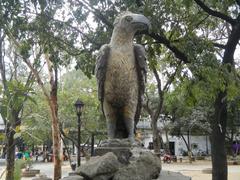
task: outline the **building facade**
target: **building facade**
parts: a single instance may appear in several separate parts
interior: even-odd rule
[[[211,152],[211,148],[209,138],[209,136],[199,135],[190,135],[189,138],[189,142],[190,142],[193,155],[208,154],[212,153]],[[179,156],[183,155],[187,153],[187,148],[186,144],[183,139],[183,138],[184,137],[187,142],[188,136],[184,134],[182,138],[177,136],[168,135],[170,153],[173,155]],[[139,121],[137,128],[139,131],[141,139],[143,143],[144,147],[149,148],[151,145],[153,141],[153,136],[151,126],[151,122],[149,121]],[[163,143],[166,143],[167,139],[164,131],[161,131],[161,132]],[[162,124],[158,121],[158,128],[163,129],[164,129]]]

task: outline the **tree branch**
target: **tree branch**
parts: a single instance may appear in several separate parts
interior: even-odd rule
[[[76,145],[77,145],[77,141],[74,139],[66,135],[62,127],[62,124],[60,124],[59,131],[60,129],[60,134],[65,138],[69,140],[75,144]]]
[[[2,49],[3,51],[3,42],[5,35],[2,30],[1,28],[0,31],[0,70],[2,81],[3,87],[5,91],[7,90],[6,79],[5,66],[3,54]]]
[[[49,80],[51,85],[53,85],[55,80],[53,72],[53,63],[51,61],[48,53],[46,53],[44,54],[48,69]]]
[[[25,58],[23,57],[22,56],[24,63],[25,61],[25,63],[29,68],[32,72],[37,81],[38,85],[42,88],[43,92],[47,99],[49,99],[50,98],[47,90],[44,86],[44,84],[40,77],[39,72],[34,68],[34,64],[31,64],[31,62]],[[20,48],[20,46],[19,42],[15,39],[10,30],[7,26],[3,26],[4,30],[5,28],[6,33],[10,39],[16,47]],[[36,59],[37,61],[37,58],[40,58],[40,54],[39,52],[39,56],[38,56],[34,59],[34,63]]]
[[[236,2],[238,5],[239,7],[240,5],[240,0],[236,0]]]
[[[166,83],[163,88],[163,91],[168,91],[169,88],[171,83],[173,82],[174,78],[176,75],[178,71],[181,66],[182,61],[178,62],[178,63],[174,73],[171,75]]]
[[[147,93],[145,93],[145,95],[147,98],[145,99],[147,99],[146,103],[143,103],[143,107],[148,113],[151,117],[153,116],[153,112],[149,105],[149,98]]]
[[[102,11],[100,11],[89,4],[87,1],[83,0],[82,1],[78,0],[76,1],[85,7],[91,12],[99,19],[110,28],[113,29],[113,24],[106,18],[105,17],[101,12]]]
[[[240,39],[240,23],[238,23],[233,29],[230,34],[230,35],[226,44],[226,46],[223,59],[223,64],[227,64],[228,63],[232,65],[234,62],[234,55],[235,51]]]
[[[27,59],[23,58],[23,60],[32,72],[33,73],[35,78],[36,78],[38,84],[41,88],[42,89],[44,94],[47,98],[48,100],[50,99],[47,89],[45,87],[43,82],[40,77],[39,73]]]
[[[175,46],[171,44],[171,42],[165,37],[155,33],[152,33],[148,34],[148,35],[160,43],[164,44],[164,45],[174,53],[175,57],[179,59],[185,63],[190,63],[190,62],[186,55]]]
[[[159,102],[157,106],[156,111],[154,113],[154,119],[157,120],[162,110],[163,100],[163,95],[164,93],[161,88],[161,81],[158,73],[155,66],[153,67],[153,71],[156,81],[157,81],[157,85]]]
[[[219,48],[224,49],[226,48],[226,45],[218,43],[213,43],[214,46]]]
[[[194,0],[201,8],[203,10],[210,15],[221,19],[224,20],[232,25],[232,26],[235,25],[236,21],[232,18],[231,17],[226,15],[222,13],[211,9],[200,0]]]
[[[96,42],[80,30],[76,27],[70,24],[70,23],[55,19],[47,15],[46,16],[51,19],[52,19],[52,20],[65,25],[76,31],[84,37],[90,42],[100,48],[101,46],[102,45]],[[39,15],[38,13],[37,15]],[[56,38],[55,36],[54,38]]]

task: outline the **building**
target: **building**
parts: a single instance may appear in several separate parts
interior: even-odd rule
[[[200,135],[190,135],[189,138],[192,149],[193,155],[197,155],[199,153],[210,154],[211,150],[210,142],[208,136]],[[187,147],[182,137],[172,136],[173,135],[168,135],[169,145],[170,151],[172,155],[180,156],[187,152]],[[149,146],[152,142],[153,137],[150,120],[145,120],[143,121],[139,121],[137,125],[137,129],[140,131],[142,142],[143,140],[144,147],[149,147]],[[164,143],[166,143],[166,137],[165,132],[162,132],[162,138]],[[163,124],[159,122],[158,122],[157,126],[159,127],[157,128],[163,129]],[[186,141],[188,139],[187,135],[183,135]]]
[[[0,133],[4,133],[5,127],[5,125],[2,117],[0,113]]]

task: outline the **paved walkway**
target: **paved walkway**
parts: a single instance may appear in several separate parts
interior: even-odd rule
[[[202,170],[207,168],[211,168],[211,162],[209,161],[197,161],[190,164],[185,162],[181,163],[175,163],[167,164],[163,163],[162,166],[163,170],[179,172],[185,175],[193,177],[192,178],[192,180],[211,180],[211,174],[206,174],[202,173]],[[53,174],[53,163],[45,163],[39,162],[33,164],[33,169],[40,169],[40,172],[52,178]],[[228,168],[228,180],[239,180],[240,178],[240,165],[229,165]],[[71,169],[69,163],[70,162],[64,162],[62,168],[62,177],[63,177],[67,176],[70,171],[71,173]],[[5,166],[0,164],[0,175],[3,170],[4,170]],[[32,178],[22,178],[22,180],[32,180]],[[85,161],[81,162],[84,163],[84,162]]]
[[[164,162],[162,166],[164,170],[179,172],[187,176],[193,177],[192,178],[192,180],[212,180],[212,175],[203,173],[202,170],[207,168],[211,168],[211,162],[209,161],[197,161],[190,164],[185,162],[183,163],[177,163],[165,164]],[[239,180],[240,178],[240,165],[229,165],[228,168],[228,180]]]

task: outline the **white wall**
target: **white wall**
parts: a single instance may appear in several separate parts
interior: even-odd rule
[[[4,130],[5,127],[4,122],[0,113],[0,130]]]
[[[211,149],[210,144],[208,136],[206,141],[206,136],[190,136],[190,144],[192,144],[192,149],[193,155],[196,155],[199,151],[207,153],[206,152],[208,147],[208,153],[210,153]],[[185,144],[183,139],[179,137],[175,137],[169,137],[169,141],[171,142],[175,142],[175,155],[182,155],[182,151],[187,151],[187,148]],[[193,144],[194,144],[198,147],[194,148],[193,148]],[[184,137],[186,140],[187,142],[187,136],[184,136]],[[164,137],[163,140],[165,143]]]
[[[192,144],[196,144],[197,146],[197,148],[196,149],[192,149],[194,155],[195,154],[199,151],[199,150],[205,152],[206,152],[207,148],[206,146],[208,145],[208,151],[209,155],[211,152],[210,142],[208,136],[206,142],[206,136],[190,136],[190,143]],[[174,142],[175,144],[175,155],[179,156],[180,155],[182,154],[182,151],[187,151],[187,148],[185,144],[183,139],[180,137],[173,136],[169,136],[169,142]],[[143,131],[145,132],[142,132],[143,141],[144,147],[148,148],[149,142],[152,142],[152,136],[151,132]],[[167,136],[163,135],[163,141],[166,142],[166,137]],[[186,140],[187,142],[187,136],[184,136],[184,137]]]

